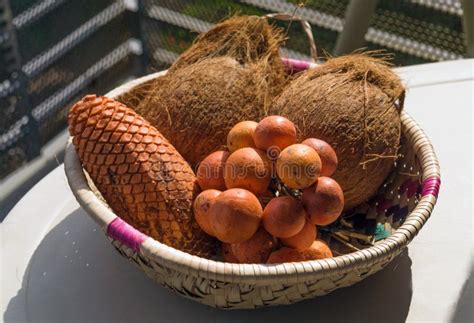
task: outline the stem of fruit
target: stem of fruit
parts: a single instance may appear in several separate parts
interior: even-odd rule
[[[330,236],[335,239],[339,241],[341,243],[353,251],[360,251],[360,249],[358,248],[346,241],[340,236],[344,236],[346,238],[345,236],[337,232],[330,232]]]

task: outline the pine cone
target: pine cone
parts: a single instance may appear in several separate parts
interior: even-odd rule
[[[134,111],[122,104],[109,98],[88,95],[72,107],[68,115],[69,128],[79,159],[102,195],[117,215],[140,231],[167,245],[195,255],[210,257],[214,252],[214,239],[204,233],[196,223],[192,210],[192,202],[198,191],[196,176],[191,168],[177,151],[162,134]]]

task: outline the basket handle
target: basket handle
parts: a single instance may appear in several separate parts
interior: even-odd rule
[[[265,17],[278,20],[285,21],[299,21],[301,24],[306,35],[307,36],[310,48],[310,54],[314,63],[316,63],[318,59],[317,52],[317,48],[314,39],[311,26],[308,21],[294,14],[282,13],[273,13],[265,15]]]

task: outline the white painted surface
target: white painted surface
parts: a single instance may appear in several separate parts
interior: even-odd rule
[[[103,234],[78,206],[69,189],[61,166],[44,178],[18,203],[1,225],[2,257],[1,304],[4,322],[149,322],[191,321],[280,322],[294,321],[411,322],[472,322],[473,210],[473,155],[474,60],[422,65],[397,69],[410,87],[405,107],[431,138],[442,167],[442,186],[438,203],[431,218],[421,232],[409,246],[408,253],[399,257],[383,271],[351,287],[333,292],[329,295],[286,307],[270,308],[251,311],[228,312],[209,308],[187,300],[157,285],[115,252]]]

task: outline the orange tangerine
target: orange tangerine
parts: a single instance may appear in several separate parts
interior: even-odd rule
[[[215,235],[220,241],[228,243],[236,243],[243,242],[251,238],[256,232],[261,222],[263,211],[259,201],[254,194],[247,190],[238,188],[234,188],[221,193],[216,199],[210,210],[213,227]]]
[[[240,263],[265,263],[273,250],[274,246],[274,241],[272,236],[266,231],[261,227],[250,239],[240,243],[231,244],[233,253]]]
[[[344,197],[342,189],[336,181],[328,177],[319,177],[316,183],[303,191],[302,201],[307,212],[310,220],[315,225],[319,225],[324,226],[336,221],[341,214],[344,206]]]
[[[203,161],[199,164],[198,169],[196,174],[199,186],[202,190],[213,189],[222,191],[226,189],[224,178],[224,171],[225,163],[229,156],[229,153],[225,151],[216,151],[207,156]]]
[[[212,220],[211,216],[209,211],[211,207],[215,202],[216,199],[222,192],[214,189],[210,189],[202,192],[196,197],[193,203],[193,208],[194,214],[196,221],[202,230],[208,234],[214,237],[214,232]]]
[[[321,160],[322,165],[321,172],[321,176],[331,176],[335,172],[337,168],[338,162],[337,156],[335,150],[326,142],[322,140],[314,138],[308,138],[301,143],[304,144],[316,150]]]
[[[301,202],[294,197],[286,196],[278,197],[271,200],[266,206],[263,213],[263,226],[269,233],[278,238],[289,238],[301,231],[305,224],[306,213]]]
[[[296,129],[293,123],[289,120],[281,116],[273,115],[275,116],[269,116],[261,120],[256,127],[254,135],[254,140],[256,147],[264,151],[268,151],[270,149],[282,150],[288,146],[296,143]]]
[[[276,264],[290,262],[296,262],[305,261],[304,257],[301,252],[295,249],[290,248],[286,247],[282,247],[282,248],[271,253],[267,261],[267,264]]]
[[[243,121],[236,124],[229,132],[227,136],[227,147],[231,153],[241,148],[248,147],[256,147],[254,141],[253,137],[255,130],[257,126],[257,122],[251,121]]]
[[[284,149],[279,156],[276,163],[276,171],[280,179],[284,184],[293,189],[303,189],[314,184],[321,172],[321,160],[317,152],[309,146],[301,144],[294,144]]]
[[[268,188],[271,178],[271,162],[268,158],[265,152],[255,148],[248,147],[242,148],[234,152],[229,156],[225,165],[224,175],[225,183],[227,188],[243,188],[250,191],[256,195],[264,193]]]
[[[281,238],[280,240],[283,245],[290,247],[295,249],[302,250],[309,248],[315,240],[317,235],[316,227],[310,221],[306,220],[305,224],[302,230],[301,230],[295,235],[288,238]]]
[[[329,258],[333,257],[333,254],[329,247],[324,241],[320,240],[315,240],[311,246],[307,249],[302,251],[301,252],[305,260],[315,260],[320,259]]]

